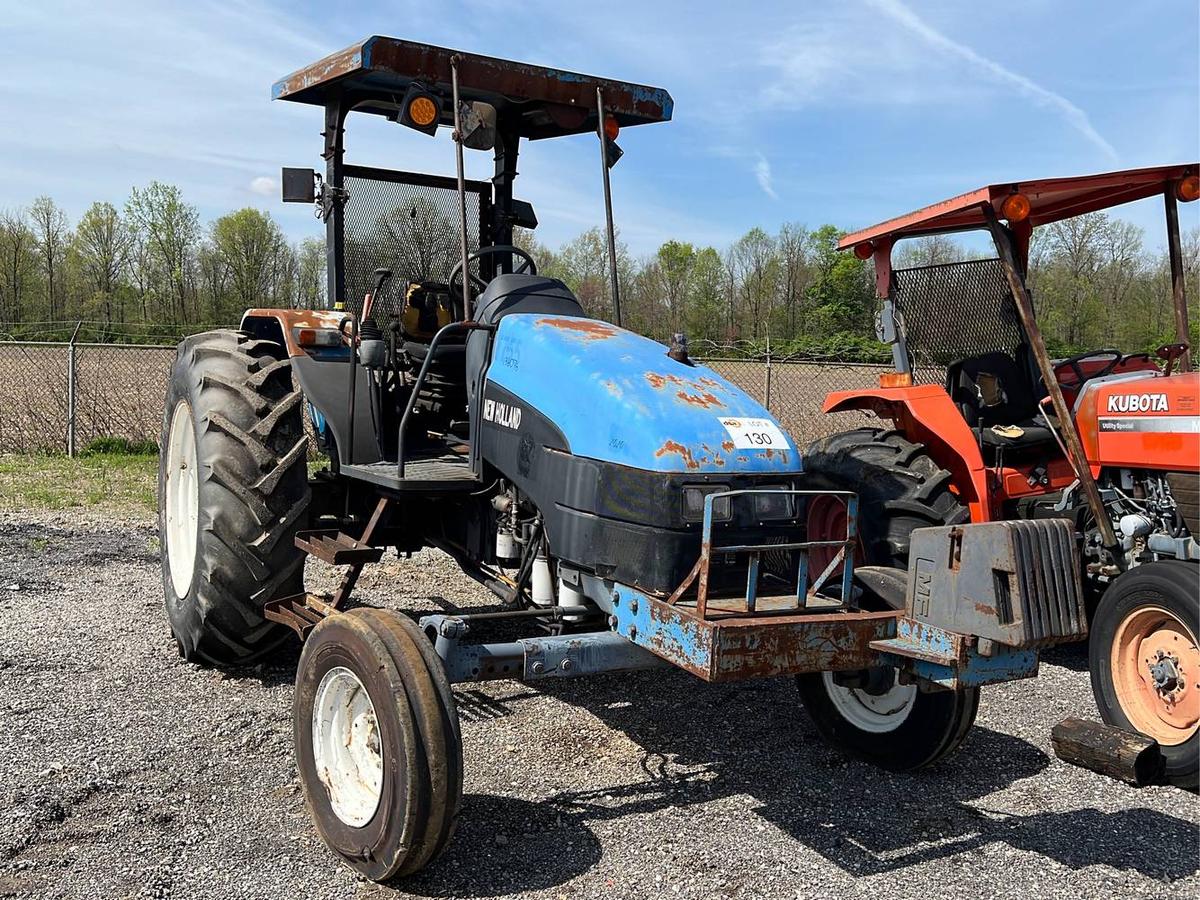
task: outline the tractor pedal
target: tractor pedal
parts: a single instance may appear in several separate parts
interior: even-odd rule
[[[299,531],[295,537],[295,545],[307,553],[331,565],[360,565],[376,562],[382,557],[384,550],[363,543],[339,531],[331,530]]]
[[[308,633],[327,616],[336,612],[337,608],[315,594],[301,593],[268,601],[263,608],[264,617],[269,620],[286,625],[292,628],[303,641]]]

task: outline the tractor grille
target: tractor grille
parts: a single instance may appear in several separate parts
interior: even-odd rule
[[[1026,646],[1035,647],[1043,643],[1056,643],[1065,638],[1084,637],[1087,632],[1085,607],[1079,575],[1074,533],[1069,520],[1035,520],[1009,522],[1022,607]]]
[[[948,364],[957,360],[991,351],[1004,351],[1014,356],[1022,341],[1023,328],[999,259],[983,259],[895,270],[894,302],[903,316],[909,349],[918,381],[940,381]]]
[[[382,322],[399,311],[406,281],[431,281],[444,283],[461,255],[456,179],[347,165],[343,170],[343,185],[349,195],[345,205],[345,300],[348,309],[359,313],[365,294],[373,288],[376,268],[392,268],[393,278],[384,295],[376,300],[374,316]],[[466,199],[468,251],[481,247],[481,237],[488,234],[487,221],[490,209],[491,185],[486,182],[466,182]],[[471,267],[478,274],[477,263]]]

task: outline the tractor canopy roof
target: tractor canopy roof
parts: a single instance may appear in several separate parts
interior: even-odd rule
[[[863,242],[887,238],[893,243],[903,238],[988,227],[983,207],[990,203],[999,218],[1005,218],[1001,208],[1006,198],[1018,192],[1029,200],[1028,222],[1034,227],[1085,213],[1108,208],[1163,193],[1169,185],[1197,172],[1200,164],[1192,163],[1130,170],[1066,178],[1046,179],[988,185],[847,235],[839,243],[839,249],[849,249]]]
[[[355,110],[393,117],[412,81],[449,98],[451,91],[451,58],[458,56],[460,100],[482,101],[496,106],[499,122],[514,129],[520,137],[536,139],[597,131],[597,87],[602,89],[606,113],[615,118],[620,127],[666,121],[672,117],[673,100],[666,90],[375,35],[282,78],[272,86],[272,97],[324,106],[333,98],[353,104]],[[452,124],[452,110],[445,104],[442,124]]]

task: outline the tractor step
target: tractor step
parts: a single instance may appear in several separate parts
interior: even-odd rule
[[[384,550],[363,543],[337,530],[314,530],[298,532],[295,537],[295,544],[299,549],[331,565],[362,564],[377,562],[382,557]]]
[[[292,628],[303,641],[309,632],[327,616],[337,611],[336,607],[317,595],[306,593],[302,593],[268,601],[263,608],[264,617],[269,620],[283,624]]]
[[[406,462],[403,477],[396,462],[382,461],[366,464],[343,464],[338,471],[345,477],[367,482],[392,491],[438,493],[470,491],[478,488],[480,481],[476,477],[466,457],[455,453],[446,453],[437,456],[413,459]]]

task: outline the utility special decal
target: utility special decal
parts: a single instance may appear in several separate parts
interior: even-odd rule
[[[1179,434],[1200,433],[1200,417],[1190,416],[1159,416],[1137,418],[1133,417],[1121,418],[1101,417],[1098,422],[1100,431],[1104,433],[1175,433]]]
[[[522,409],[518,406],[496,401],[491,399],[484,399],[483,406],[483,414],[484,420],[509,429],[515,430],[519,429],[522,416]]]

